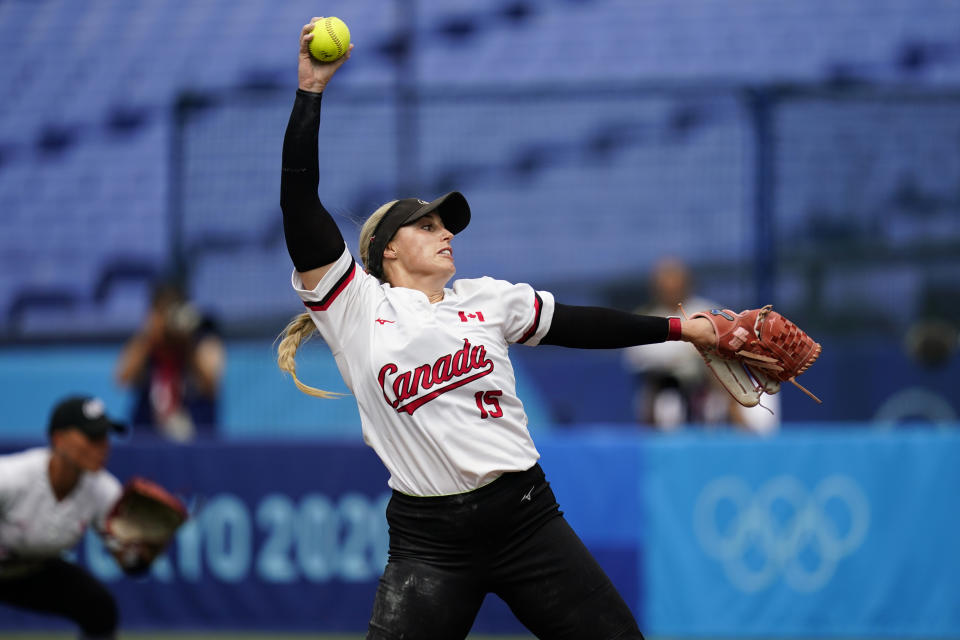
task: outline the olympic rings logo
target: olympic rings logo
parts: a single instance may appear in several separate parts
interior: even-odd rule
[[[832,475],[821,480],[811,492],[794,476],[780,476],[773,478],[754,491],[742,478],[730,476],[720,477],[709,483],[698,497],[694,512],[695,533],[704,551],[720,562],[729,580],[743,592],[752,593],[768,587],[780,577],[796,592],[812,592],[821,589],[833,576],[841,559],[855,551],[862,543],[869,529],[870,509],[864,493],[855,481],[845,475]]]

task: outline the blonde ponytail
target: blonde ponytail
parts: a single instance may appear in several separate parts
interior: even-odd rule
[[[302,313],[294,318],[286,327],[279,337],[280,342],[277,348],[278,355],[277,359],[278,367],[283,371],[290,374],[297,388],[304,393],[318,398],[329,399],[338,398],[348,394],[326,391],[312,387],[301,382],[296,375],[296,367],[295,356],[300,345],[310,339],[315,331],[315,327],[309,313]],[[369,247],[374,231],[386,213],[398,200],[393,200],[382,205],[367,218],[361,229],[359,245],[359,251],[362,262],[367,265],[369,261]]]
[[[295,356],[300,345],[310,339],[315,331],[315,326],[309,314],[305,312],[295,317],[285,328],[281,335],[281,339],[277,349],[277,364],[281,370],[291,375],[296,386],[303,393],[323,399],[332,399],[341,397],[347,394],[322,390],[312,387],[301,382],[296,375],[296,365]]]

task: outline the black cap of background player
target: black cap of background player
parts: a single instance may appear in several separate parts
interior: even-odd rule
[[[382,261],[384,249],[400,227],[413,222],[433,212],[437,213],[443,222],[444,227],[454,235],[463,230],[469,223],[471,216],[469,206],[465,197],[459,192],[454,191],[446,194],[430,202],[414,198],[399,199],[384,215],[370,239],[367,270],[376,277],[383,279]]]
[[[107,416],[104,403],[101,399],[90,396],[72,396],[62,400],[54,407],[50,419],[48,433],[52,434],[55,431],[74,428],[80,431],[90,438],[97,439],[105,437],[111,432],[120,433],[126,433],[127,427],[123,424],[115,421]]]

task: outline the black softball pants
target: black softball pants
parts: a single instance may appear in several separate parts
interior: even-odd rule
[[[79,626],[85,638],[113,638],[118,624],[118,610],[113,596],[103,584],[82,567],[57,558],[29,564],[11,562],[0,567],[0,602],[39,613],[52,614],[70,619]]]
[[[505,474],[492,483],[470,493],[421,499],[394,492],[386,510],[390,534],[389,560],[378,587],[366,640],[455,640],[467,637],[486,594],[493,593],[503,599],[522,624],[541,640],[643,640],[632,613],[598,563],[563,517],[539,464],[526,471]]]

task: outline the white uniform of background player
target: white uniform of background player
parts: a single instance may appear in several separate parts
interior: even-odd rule
[[[47,475],[52,451],[44,446],[17,453],[0,456],[0,558],[16,558],[21,560],[60,557],[63,552],[76,546],[89,526],[93,526],[99,533],[104,531],[106,517],[120,496],[122,490],[120,481],[106,470],[83,474],[77,487],[64,500],[56,500]]]
[[[298,273],[293,273],[293,284],[333,353],[343,379],[357,398],[365,441],[374,449],[390,472],[389,486],[406,494],[424,496],[460,493],[481,487],[507,471],[522,471],[531,468],[540,457],[529,434],[523,406],[516,394],[514,372],[506,350],[511,343],[536,344],[549,329],[554,303],[552,294],[521,285],[488,278],[457,280],[438,303],[430,304],[421,291],[391,286],[364,272],[346,250],[313,292],[302,289]]]

